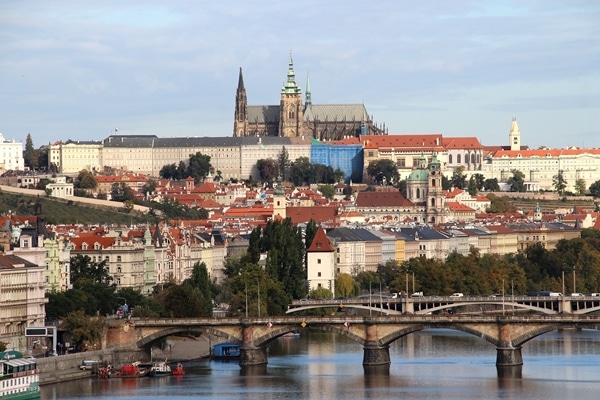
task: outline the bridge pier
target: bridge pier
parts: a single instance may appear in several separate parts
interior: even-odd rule
[[[389,365],[390,363],[389,346],[382,346],[375,344],[367,344],[362,348],[364,349],[363,364],[365,366],[372,366]]]
[[[253,366],[266,365],[268,362],[267,351],[266,347],[246,347],[242,346],[240,349],[240,360],[239,365],[242,367],[249,366]]]
[[[497,358],[496,365],[504,367],[512,366],[516,366],[523,365],[523,361],[522,357],[521,346],[518,347],[504,348],[497,347]]]

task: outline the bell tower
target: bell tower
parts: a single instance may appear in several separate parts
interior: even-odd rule
[[[287,80],[284,84],[281,91],[280,114],[279,136],[284,137],[296,137],[302,135],[303,125],[303,110],[301,89],[295,80],[295,73],[293,67],[293,61],[291,51],[288,66]]]
[[[442,183],[443,169],[442,164],[437,157],[437,154],[434,154],[429,166],[428,183],[428,188],[426,210],[426,222],[434,224],[445,223],[447,219],[447,215],[445,203],[445,197],[443,192]]]

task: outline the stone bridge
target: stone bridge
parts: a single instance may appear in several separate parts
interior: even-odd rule
[[[364,350],[363,366],[381,366],[390,364],[389,346],[392,342],[410,333],[426,329],[451,329],[470,333],[492,343],[497,349],[496,366],[518,366],[523,364],[521,349],[524,343],[547,332],[564,329],[600,329],[600,315],[538,315],[516,316],[414,315],[364,317],[358,316],[297,316],[250,318],[147,319],[115,320],[108,321],[103,346],[109,349],[127,349],[132,350],[147,349],[155,342],[167,336],[187,334],[198,335],[211,335],[221,338],[225,341],[239,344],[241,350],[240,367],[267,364],[267,346],[274,340],[287,333],[310,329],[326,331],[346,336],[361,344]]]

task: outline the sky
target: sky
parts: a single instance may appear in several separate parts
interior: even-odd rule
[[[249,105],[278,105],[291,51],[297,80],[304,91],[309,76],[313,104],[364,104],[376,123],[387,128],[390,135],[440,133],[445,137],[477,137],[484,146],[509,145],[508,135],[513,117],[519,122],[522,144],[530,146],[600,148],[600,2],[593,0],[522,0],[506,1],[304,0],[300,2],[261,0],[168,0],[88,0],[1,0],[0,5],[0,131],[6,139],[24,142],[30,133],[35,148],[61,140],[102,140],[112,134],[151,134],[159,137],[232,136],[238,72],[241,66]]]

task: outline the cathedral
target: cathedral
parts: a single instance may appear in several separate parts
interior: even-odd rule
[[[287,80],[281,90],[280,105],[248,105],[246,92],[243,79],[242,69],[240,68],[238,85],[236,93],[235,116],[233,137],[253,136],[310,137],[323,141],[336,140],[363,135],[380,135],[387,134],[385,126],[380,127],[375,125],[372,118],[368,114],[364,104],[345,104],[323,105],[312,104],[310,85],[308,78],[306,85],[306,96],[303,103],[302,91],[296,81],[292,57],[290,53],[287,76]]]

